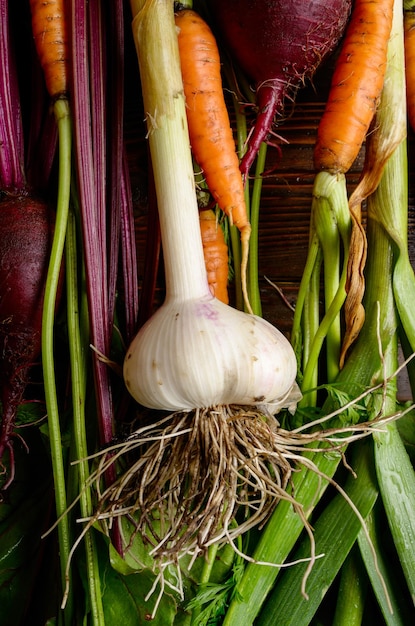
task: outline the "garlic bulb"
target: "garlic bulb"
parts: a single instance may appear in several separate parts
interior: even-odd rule
[[[238,311],[211,296],[207,280],[199,223],[192,158],[190,149],[178,47],[172,3],[146,0],[132,22],[137,50],[158,205],[165,270],[166,301],[140,331],[128,349],[124,364],[124,378],[131,395],[141,404],[153,409],[186,410],[228,404],[253,405],[279,402],[295,386],[296,358],[290,343],[277,329],[259,317]]]
[[[204,297],[189,300],[171,299],[162,306],[140,331],[129,348],[124,365],[124,378],[131,395],[141,404],[149,408],[174,410],[200,408],[226,404],[252,405],[274,403],[285,397],[292,387],[296,374],[296,359],[291,345],[281,332],[262,318],[235,310],[207,293]]]

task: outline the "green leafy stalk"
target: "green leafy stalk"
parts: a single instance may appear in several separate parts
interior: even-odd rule
[[[303,395],[317,386],[319,361],[324,342],[326,342],[327,382],[333,382],[339,372],[339,362],[341,342],[340,314],[346,295],[345,289],[347,266],[347,259],[350,234],[350,221],[344,176],[333,176],[325,172],[320,172],[316,177],[313,190],[311,235],[308,258],[300,287],[293,325],[293,342],[296,350],[300,349],[302,339],[303,360],[304,366],[302,385]],[[319,307],[320,265],[317,261],[317,250],[320,250],[324,269],[325,314],[320,322]],[[313,305],[314,316],[311,324],[307,316],[308,310],[307,306],[313,296]],[[315,280],[315,291],[310,289],[312,275]],[[310,403],[308,393],[301,404]],[[342,255],[344,260],[340,271]]]
[[[255,176],[252,188],[250,203],[250,214],[251,232],[248,271],[248,294],[253,313],[259,316],[262,316],[262,308],[259,285],[259,275],[258,271],[259,253],[259,229],[260,207],[262,184],[263,180],[262,176],[265,166],[267,151],[267,145],[264,141],[260,147],[256,161]]]
[[[386,162],[379,185],[368,201],[368,221],[376,232],[372,238],[377,240],[382,234],[389,239],[393,258],[392,285],[398,315],[408,341],[415,352],[415,320],[413,309],[415,294],[415,277],[409,261],[407,235],[407,212],[408,200],[407,177],[407,150],[403,125],[406,129],[404,50],[401,0],[396,0],[394,22],[389,49],[388,72],[376,121],[378,130],[370,140],[369,150],[372,155],[378,153],[385,145],[391,155]],[[389,424],[385,432],[375,433],[375,461],[382,497],[395,544],[412,598],[415,598],[415,567],[413,557],[415,545],[415,473],[398,432],[396,424]],[[391,122],[395,124],[395,133],[391,129]]]
[[[368,279],[368,287],[366,305],[368,313],[358,342],[337,378],[336,383],[352,397],[363,387],[368,387],[383,378],[383,365],[381,357],[396,334],[396,322],[391,285],[391,258],[389,242],[384,238],[379,238],[372,266],[368,262],[368,270],[373,272],[372,279]],[[249,626],[257,615],[265,599],[272,588],[281,569],[280,565],[289,563],[288,557],[303,528],[303,522],[287,501],[281,501],[263,531],[252,555],[255,561],[247,565],[241,582],[237,587],[238,596],[242,600],[232,602],[225,618],[224,626]],[[326,453],[322,447],[320,452],[316,452],[310,455],[320,475],[314,470],[304,467],[292,477],[293,491],[297,502],[301,503],[305,517],[309,516],[327,487],[327,479],[322,478],[323,473],[327,478],[333,477],[340,459]],[[322,412],[328,414],[331,407],[328,400]],[[264,562],[277,564],[275,566],[260,565]],[[379,312],[378,302],[382,302],[382,307]]]
[[[362,442],[355,447],[352,464],[355,474],[349,476],[343,492],[336,495],[324,509],[320,516],[313,523],[317,558],[307,579],[307,585],[301,594],[302,582],[309,566],[307,562],[296,565],[285,570],[265,605],[256,623],[260,626],[265,626],[270,623],[278,623],[278,616],[284,615],[284,626],[307,626],[314,615],[324,595],[330,587],[341,566],[356,540],[364,518],[369,514],[378,496],[378,489],[373,466],[373,455],[371,442]],[[294,561],[308,558],[310,551],[309,541],[306,537],[301,543],[292,556]],[[349,500],[345,498],[346,493]]]
[[[263,315],[258,278],[259,238],[258,240],[260,211],[261,193],[263,180],[262,176],[265,166],[267,151],[267,144],[263,142],[258,153],[256,163],[254,181],[252,185],[247,180],[245,186],[245,199],[248,217],[251,224],[251,230],[248,266],[248,297],[253,313],[259,316]],[[225,59],[224,70],[226,78],[231,90],[236,124],[236,140],[238,152],[241,159],[245,152],[248,135],[246,114],[237,97],[238,87],[236,83],[235,75],[230,66],[229,62]],[[232,251],[234,263],[236,294],[236,308],[243,308],[243,299],[240,287],[240,275],[239,271],[240,263],[240,248],[239,235],[235,227],[231,227],[231,233]]]
[[[363,617],[368,581],[358,552],[354,546],[351,551],[342,567],[339,587],[338,598],[333,622],[333,626],[361,626]]]
[[[371,543],[377,553],[377,572],[374,567],[372,552],[367,535],[362,529],[358,536],[358,546],[373,590],[387,626],[404,626],[410,622],[413,611],[413,604],[410,597],[406,592],[403,577],[397,570],[395,563],[390,560],[391,550],[385,550],[385,545],[393,540],[385,527],[386,522],[380,498],[370,514],[366,519],[366,527]],[[388,590],[389,598],[385,597],[385,591],[378,573],[380,572]]]
[[[81,459],[77,465],[81,515],[85,519],[93,514],[92,500],[90,490],[88,486],[89,468],[87,459],[88,451],[86,435],[85,411],[86,397],[86,347],[88,343],[82,339],[82,332],[80,326],[77,250],[75,217],[72,211],[69,215],[66,249],[67,314],[72,386],[73,428],[73,434],[77,459]],[[89,529],[85,535],[84,542],[85,546],[88,590],[93,624],[98,626],[104,623],[104,617],[102,603],[102,592],[100,588],[100,576],[97,552],[92,529]]]
[[[383,501],[395,545],[411,596],[415,599],[415,565],[414,561],[415,545],[415,473],[398,431],[396,423],[392,423],[387,426],[386,432],[374,433],[376,468]]]
[[[233,225],[230,227],[231,245],[233,264],[235,291],[235,305],[238,310],[244,310],[244,300],[242,291],[241,274],[241,257],[242,259],[240,237],[238,229]],[[244,154],[247,135],[247,130],[246,117],[241,108],[237,100],[236,95],[234,90],[232,90],[232,95],[236,121],[236,129],[237,147],[240,157]],[[245,200],[248,219],[250,219],[250,208],[249,185],[245,185]],[[232,73],[228,71],[227,65],[225,63],[225,73],[232,86],[233,77]]]
[[[55,491],[56,514],[60,520],[58,528],[62,585],[65,589],[70,547],[70,532],[68,519],[64,514],[67,508],[65,472],[65,462],[61,435],[60,412],[56,386],[54,348],[54,326],[57,296],[61,271],[67,226],[69,207],[71,176],[71,125],[68,101],[64,100],[59,100],[54,104],[59,134],[59,175],[57,204],[55,228],[46,285],[42,321],[42,357],[45,397],[48,419],[50,445]],[[65,619],[70,625],[72,612],[72,598],[69,596],[65,611]]]

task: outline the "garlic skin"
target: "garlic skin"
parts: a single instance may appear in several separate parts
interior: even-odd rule
[[[206,293],[205,297],[185,300],[168,299],[140,330],[128,349],[124,363],[124,380],[130,393],[138,403],[148,408],[174,411],[234,404],[243,405],[276,404],[287,395],[295,384],[297,365],[295,355],[290,343],[280,331],[262,318],[236,310]]]

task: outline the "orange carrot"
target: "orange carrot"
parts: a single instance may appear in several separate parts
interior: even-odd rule
[[[394,0],[356,0],[351,17],[334,71],[327,104],[319,125],[316,145],[314,152],[314,162],[316,170],[326,170],[333,173],[344,173],[349,170],[358,154],[376,110],[383,85],[387,59],[387,51],[392,22]]]
[[[228,249],[222,228],[218,223],[214,210],[208,209],[199,211],[199,218],[202,238],[203,250],[209,286],[212,293],[216,298],[227,304],[229,302],[227,285],[228,281]]]
[[[405,53],[406,79],[407,101],[408,116],[409,122],[413,130],[415,131],[415,9],[411,10],[406,10],[404,13],[404,31]]]
[[[68,47],[68,41],[64,11],[64,0],[30,0],[32,19],[32,29],[36,48],[45,77],[46,86],[49,94],[54,100],[66,96],[68,88],[68,73],[67,68],[69,56]]]
[[[176,24],[178,28],[178,39],[191,147],[195,159],[203,171],[208,188],[218,205],[225,213],[241,233],[242,251],[242,275],[246,275],[246,266],[251,228],[248,218],[244,194],[244,186],[234,139],[222,88],[220,59],[217,44],[213,34],[206,22],[194,10],[186,9],[176,13]]]

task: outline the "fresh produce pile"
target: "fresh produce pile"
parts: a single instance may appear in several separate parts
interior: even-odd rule
[[[0,0],[0,626],[59,624],[197,626],[410,624],[415,614],[415,414],[412,399],[415,388],[415,276],[410,257],[409,217],[415,101],[414,61],[415,3],[411,0],[281,0],[134,0],[103,3],[98,0]],[[325,78],[324,104],[311,140],[307,243],[288,330],[269,323],[259,268],[265,245],[261,237],[265,190],[277,180],[290,146],[285,131],[303,93],[317,96]],[[398,383],[405,374],[410,391],[406,398],[398,395]]]

